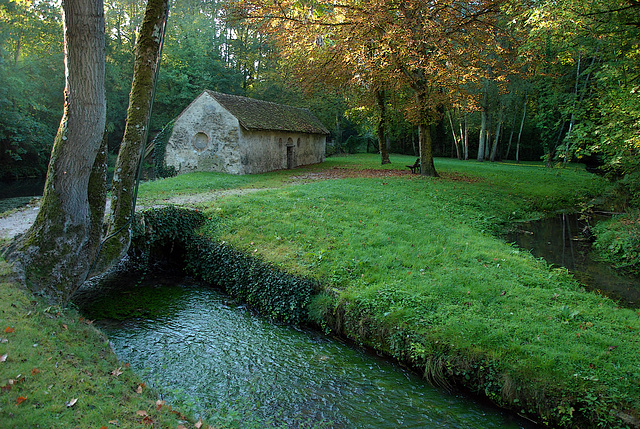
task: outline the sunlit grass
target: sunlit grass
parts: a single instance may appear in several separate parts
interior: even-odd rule
[[[428,356],[420,350],[464,355],[471,360],[488,360],[530,390],[560,391],[579,402],[587,395],[603,395],[614,402],[622,398],[637,409],[640,393],[638,362],[640,339],[640,318],[636,311],[621,309],[611,300],[585,291],[565,270],[552,268],[494,236],[509,221],[540,216],[542,211],[576,208],[598,194],[606,185],[601,179],[575,168],[551,170],[531,165],[524,166],[438,160],[436,166],[443,176],[438,179],[409,175],[400,177],[356,178],[296,183],[251,194],[212,201],[206,213],[221,220],[217,237],[299,274],[317,278],[338,296],[324,305],[329,312],[334,305],[348,310],[344,317],[345,330],[356,339],[399,356]],[[409,344],[372,339],[365,329],[381,332],[402,332],[410,338]],[[363,158],[362,167],[375,168],[377,158],[361,156],[335,160],[334,169]],[[395,164],[404,165],[411,157],[399,158]],[[609,398],[610,388],[618,393]]]

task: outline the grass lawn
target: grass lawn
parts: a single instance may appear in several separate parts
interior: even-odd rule
[[[321,328],[384,352],[420,369],[431,382],[446,387],[462,387],[485,396],[496,403],[554,427],[640,427],[640,311],[622,308],[606,297],[587,292],[563,269],[554,268],[496,237],[509,222],[540,217],[555,210],[578,208],[605,192],[608,184],[575,165],[564,169],[547,169],[536,163],[511,164],[437,159],[435,164],[441,178],[430,178],[406,173],[416,157],[391,155],[392,164],[383,166],[374,154],[329,158],[324,164],[258,175],[237,176],[215,173],[196,173],[145,183],[140,187],[140,205],[169,204],[174,197],[188,200],[212,220],[200,233],[280,267],[290,273],[319,280],[323,289],[308,306],[308,317]],[[46,427],[111,427],[109,422],[118,420],[120,427],[139,427],[145,417],[140,410],[161,427],[176,427],[180,416],[164,407],[157,411],[154,394],[143,387],[138,394],[139,381],[111,355],[103,337],[71,310],[50,309],[10,281],[7,266],[1,266],[0,356],[5,356],[0,364],[0,420],[4,427],[30,427],[32,419],[42,418]]]
[[[68,429],[73,428],[131,428],[152,427],[175,428],[180,424],[192,427],[185,418],[160,401],[157,393],[146,388],[137,375],[114,356],[106,338],[93,327],[91,323],[72,310],[49,306],[25,290],[13,279],[10,267],[5,261],[0,261],[0,387],[0,425],[3,429],[48,428]]]
[[[289,171],[244,177],[209,174],[185,175],[142,186],[141,200],[150,202],[159,197],[157,189],[172,189],[192,193],[234,188],[257,188],[261,191],[201,200],[199,206],[218,226],[205,229],[208,235],[296,274],[318,279],[326,290],[314,298],[308,312],[317,325],[420,367],[430,381],[444,386],[461,385],[540,422],[563,426],[638,424],[640,405],[640,311],[620,308],[610,299],[585,291],[564,269],[553,268],[495,236],[509,222],[534,218],[559,209],[575,209],[604,192],[607,183],[575,166],[564,169],[548,169],[533,163],[519,165],[436,159],[440,179],[404,174],[414,157],[391,156],[392,164],[380,167],[378,156],[360,155],[328,159],[324,164]]]

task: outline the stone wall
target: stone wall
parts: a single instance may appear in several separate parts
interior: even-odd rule
[[[194,171],[216,171],[234,174],[251,174],[290,168],[324,161],[326,137],[324,135],[273,131],[249,131],[242,128],[237,119],[208,94],[204,93],[190,104],[188,108],[176,119],[172,134],[167,143],[165,159],[167,167],[173,166],[179,174]]]

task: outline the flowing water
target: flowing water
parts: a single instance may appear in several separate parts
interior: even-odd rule
[[[640,306],[640,278],[617,270],[609,264],[592,259],[591,241],[589,241],[588,224],[580,219],[577,214],[558,214],[557,216],[537,221],[527,222],[519,224],[504,237],[507,241],[516,243],[520,248],[530,251],[535,257],[544,258],[548,263],[567,268],[588,289],[609,296],[620,301],[624,306],[635,307]]]
[[[86,317],[97,318],[96,323],[107,335],[117,356],[141,374],[146,383],[158,389],[169,402],[204,418],[242,416],[290,427],[364,428],[533,428],[524,420],[464,396],[454,395],[430,386],[412,372],[362,349],[331,339],[316,332],[275,323],[254,315],[243,306],[236,305],[226,296],[211,288],[181,279],[181,283],[161,285],[157,282],[135,287],[117,288],[97,296],[76,300]]]

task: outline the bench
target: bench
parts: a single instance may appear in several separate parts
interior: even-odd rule
[[[416,174],[420,171],[420,159],[418,158],[413,165],[407,165],[406,167],[410,169],[411,171],[411,173]]]

